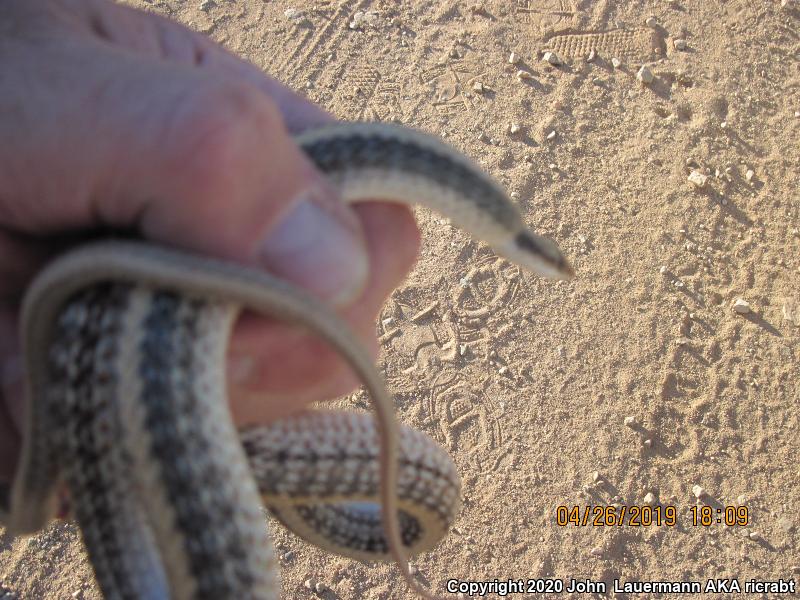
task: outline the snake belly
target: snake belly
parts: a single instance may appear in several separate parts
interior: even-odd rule
[[[257,270],[142,243],[111,241],[78,248],[57,259],[36,278],[25,297],[22,324],[29,393],[22,452],[11,494],[0,494],[0,518],[15,532],[30,532],[42,527],[55,514],[60,480],[66,482],[101,589],[107,598],[230,598],[277,599],[279,592],[277,569],[263,520],[260,497],[278,520],[309,541],[325,549],[363,560],[394,559],[412,589],[430,598],[409,573],[405,556],[429,549],[447,532],[459,505],[459,479],[448,456],[424,435],[395,426],[390,398],[364,349],[331,310],[289,284]],[[543,276],[569,278],[573,270],[553,242],[530,231],[504,192],[465,157],[430,137],[398,126],[344,124],[303,135],[297,142],[340,189],[346,202],[371,197],[425,205],[444,214],[510,259]],[[231,422],[225,391],[224,357],[231,326],[241,308],[302,325],[324,338],[348,361],[368,389],[376,412],[374,420],[351,414],[308,413],[239,435]]]

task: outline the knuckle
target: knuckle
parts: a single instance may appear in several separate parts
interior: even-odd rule
[[[231,176],[238,175],[249,166],[260,163],[259,155],[267,146],[265,140],[280,135],[283,126],[277,109],[269,98],[247,85],[227,83],[194,94],[183,109],[179,111],[178,122],[171,127],[175,141],[174,150],[187,169],[186,175],[192,181],[213,184],[214,179],[223,179],[218,183],[226,183]]]

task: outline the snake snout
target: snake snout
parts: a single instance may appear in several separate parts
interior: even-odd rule
[[[574,277],[575,273],[573,268],[559,247],[551,240],[523,229],[514,238],[510,258],[517,261],[541,276],[556,279],[570,279]]]

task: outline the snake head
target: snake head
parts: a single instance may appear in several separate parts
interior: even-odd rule
[[[522,230],[512,240],[503,245],[501,252],[508,258],[538,275],[546,278],[568,280],[573,278],[575,274],[574,269],[556,243],[549,239],[527,230]]]

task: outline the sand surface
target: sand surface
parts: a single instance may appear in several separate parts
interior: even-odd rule
[[[413,561],[421,582],[442,593],[446,580],[558,579],[700,581],[710,578],[800,579],[800,191],[800,3],[777,0],[658,0],[328,1],[158,0],[132,2],[206,33],[344,119],[394,120],[432,132],[475,158],[512,193],[533,229],[555,238],[574,263],[578,276],[573,282],[551,283],[521,272],[431,212],[418,211],[424,246],[417,267],[385,305],[377,333],[385,336],[379,361],[402,421],[428,433],[451,453],[463,478],[464,505],[453,531],[436,550]],[[0,570],[5,588],[19,598],[100,598],[74,526],[61,523],[25,541],[0,536]],[[410,598],[394,566],[367,566],[318,551],[274,526],[285,598]],[[558,505],[644,505],[648,493],[656,506],[675,506],[678,526],[557,526]],[[698,504],[693,485],[706,491],[699,504],[749,507],[748,527],[693,526],[691,507]],[[363,392],[333,402],[334,406],[367,409]],[[542,60],[542,51],[553,48],[564,61],[557,67]],[[635,75],[646,63],[655,79],[646,86]],[[749,303],[748,315],[731,309],[737,298]],[[308,577],[324,586],[319,594],[303,587]],[[428,318],[411,320],[416,313],[433,305]]]

